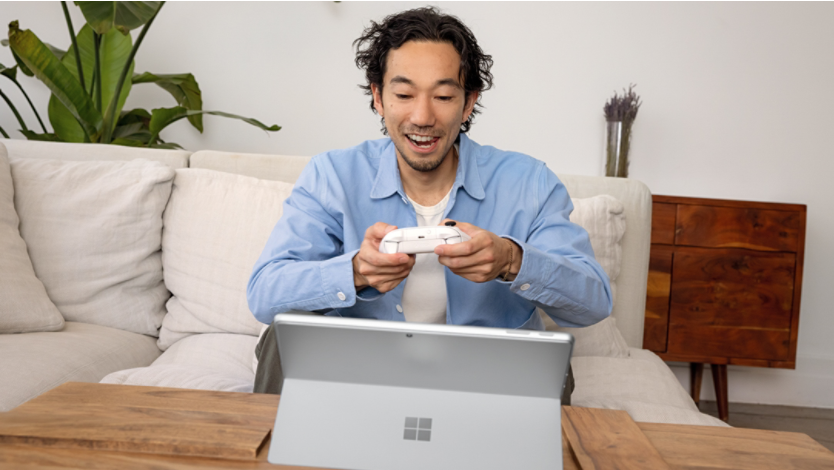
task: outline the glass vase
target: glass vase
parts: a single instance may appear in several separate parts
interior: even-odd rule
[[[627,172],[628,162],[627,158],[628,154],[628,130],[622,121],[606,121],[606,153],[605,168],[606,176],[613,177],[627,177]]]

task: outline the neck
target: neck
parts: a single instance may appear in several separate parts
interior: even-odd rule
[[[456,176],[459,158],[456,149],[453,145],[443,162],[434,170],[427,172],[416,171],[408,165],[397,151],[398,166],[404,190],[409,198],[423,206],[433,206],[440,202],[452,188]]]

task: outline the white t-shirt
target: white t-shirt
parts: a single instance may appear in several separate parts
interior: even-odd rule
[[[444,266],[439,263],[437,254],[432,253],[416,254],[416,262],[405,282],[405,286],[402,299],[402,306],[406,321],[424,323],[446,323],[447,294],[446,290]],[[408,197],[416,212],[418,226],[439,226],[450,198],[450,192],[437,204],[430,207],[421,206]]]

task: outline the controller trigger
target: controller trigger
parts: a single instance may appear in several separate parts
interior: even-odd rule
[[[445,226],[454,227],[456,224],[456,222],[454,221],[449,221],[444,224]]]

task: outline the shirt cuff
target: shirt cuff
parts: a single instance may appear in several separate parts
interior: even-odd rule
[[[323,297],[319,301],[323,300],[328,307],[334,309],[352,307],[355,303],[357,298],[356,291],[354,284],[353,267],[352,260],[359,250],[352,251],[321,262],[320,269],[320,274],[322,281],[322,287]]]
[[[530,301],[535,301],[545,287],[545,279],[542,278],[542,273],[546,273],[553,272],[554,268],[552,260],[534,247],[510,236],[501,236],[510,240],[517,244],[522,250],[522,261],[520,270],[513,281],[505,281],[500,277],[496,279],[500,283],[509,285],[511,291]]]

